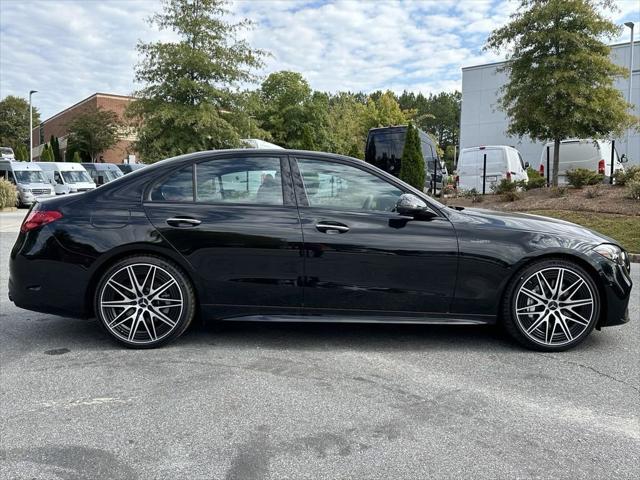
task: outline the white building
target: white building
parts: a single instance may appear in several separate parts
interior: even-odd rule
[[[505,133],[508,127],[508,120],[505,114],[497,108],[500,87],[506,82],[507,74],[497,71],[503,62],[462,68],[462,94],[460,148],[484,145],[510,145],[516,147],[521,153],[525,161],[529,162],[533,168],[538,168],[543,144],[534,142],[527,138],[510,137]],[[629,164],[640,164],[640,133],[632,128],[628,145],[624,134],[621,138],[615,138],[616,149],[620,155],[626,153],[629,159]],[[632,91],[632,102],[635,116],[640,115],[640,42],[634,42],[634,57]],[[630,43],[612,45],[611,58],[615,63],[628,69],[630,57]],[[627,100],[628,92],[628,77],[616,80],[616,85]]]

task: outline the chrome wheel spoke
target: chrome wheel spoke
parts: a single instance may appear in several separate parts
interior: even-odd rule
[[[561,267],[548,267],[533,273],[521,284],[517,292],[513,311],[514,319],[520,326],[523,333],[531,340],[540,344],[552,346],[565,344],[574,340],[586,331],[597,313],[594,293],[588,282],[577,272],[571,268]]]
[[[155,342],[169,335],[178,324],[185,306],[181,288],[175,277],[166,270],[156,265],[140,263],[125,266],[111,275],[101,290],[99,306],[102,319],[112,334],[121,339],[130,343],[142,344]]]

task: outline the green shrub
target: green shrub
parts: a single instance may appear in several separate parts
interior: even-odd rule
[[[516,190],[512,190],[514,191],[510,191],[504,192],[501,196],[501,198],[505,201],[509,202],[513,202],[522,199],[523,197],[522,193]]]
[[[581,188],[587,185],[595,185],[603,181],[604,176],[588,169],[582,168],[566,171],[567,180],[570,185],[576,188]]]
[[[502,194],[510,192],[516,192],[519,182],[513,182],[507,179],[502,179],[500,182],[491,186],[492,191],[497,194]]]
[[[482,202],[483,198],[475,188],[473,188],[469,190],[461,190],[459,194],[462,197],[471,199],[472,203],[478,203]]]
[[[636,200],[640,200],[640,180],[633,179],[635,180],[628,181],[627,184],[627,196],[632,199]]]
[[[10,182],[0,177],[0,208],[14,207],[17,203],[17,190],[15,186]]]
[[[522,187],[527,191],[532,189],[541,188],[546,186],[546,181],[545,177],[541,175],[538,171],[528,166],[527,170],[528,178],[527,182],[522,182]]]
[[[585,191],[585,197],[590,199],[600,197],[602,194],[602,189],[601,185],[595,185],[588,187]]]
[[[619,170],[615,172],[614,176],[615,184],[618,185],[623,186],[632,181],[640,181],[640,166],[630,166],[623,170]]]
[[[552,198],[558,198],[566,196],[567,192],[567,188],[565,187],[551,187],[549,190],[549,196]]]

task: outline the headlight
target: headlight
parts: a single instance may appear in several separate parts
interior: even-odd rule
[[[30,193],[31,191],[31,189],[25,188],[20,188],[20,191],[24,193]]]
[[[596,246],[593,250],[604,257],[620,265],[625,266],[625,262],[626,254],[623,250],[616,246],[611,244],[603,244]]]

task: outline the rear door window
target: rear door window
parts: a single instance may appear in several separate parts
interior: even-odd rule
[[[153,187],[150,196],[152,201],[167,202],[194,202],[193,179],[193,166],[189,165],[173,173],[169,176]]]
[[[217,159],[196,164],[196,201],[204,203],[227,203],[277,205],[283,205],[282,175],[281,170],[280,157],[241,157]]]

